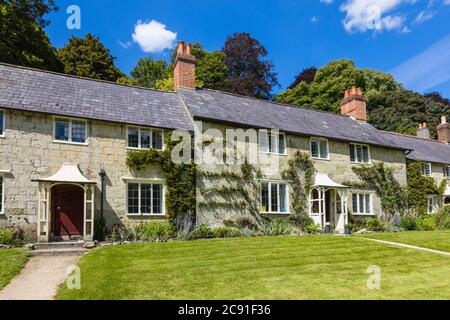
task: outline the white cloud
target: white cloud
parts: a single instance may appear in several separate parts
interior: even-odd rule
[[[309,20],[313,23],[318,23],[319,22],[319,18],[316,16],[314,16]]]
[[[356,32],[354,31],[364,32],[368,30],[402,30],[404,26],[403,25],[406,19],[403,15],[396,13],[398,14],[385,15],[388,13],[393,11],[403,4],[411,4],[416,2],[418,0],[347,0],[340,6],[340,10],[346,13],[346,16],[343,22],[345,30],[349,32]]]
[[[405,87],[422,92],[450,80],[450,55],[447,53],[450,52],[450,34],[445,37],[414,57],[395,68],[392,72],[397,80],[403,83]]]
[[[422,23],[431,19],[435,16],[436,12],[431,11],[427,10],[423,10],[417,15],[414,21],[414,23]]]
[[[140,19],[135,26],[134,32],[132,35],[133,41],[139,44],[139,45],[144,52],[151,53],[161,52],[167,49],[173,48],[178,34],[167,29],[166,25],[154,20],[147,23],[143,23]]]
[[[444,5],[450,5],[450,0],[444,0]]]
[[[118,43],[122,48],[127,49],[132,46],[132,43],[129,41],[126,42],[118,41]]]

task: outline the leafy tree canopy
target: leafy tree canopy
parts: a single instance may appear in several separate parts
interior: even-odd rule
[[[51,45],[47,35],[42,29],[50,23],[43,17],[48,13],[57,9],[53,0],[4,0],[0,2],[0,61],[8,63],[55,71],[63,71],[62,63],[58,60],[54,49]]]
[[[303,81],[307,83],[308,84],[312,83],[314,80],[317,70],[315,67],[311,67],[309,68],[303,69],[296,77],[294,81],[288,88],[288,89],[292,89],[298,85],[299,83]]]
[[[141,59],[137,62],[136,66],[132,69],[131,74],[134,80],[141,86],[151,88],[155,88],[156,81],[164,78],[168,76],[168,67],[167,62],[160,60],[155,60],[150,57],[145,58]]]
[[[235,33],[227,39],[222,50],[225,55],[225,64],[229,70],[229,76],[228,83],[225,89],[229,92],[249,96],[266,99],[271,98],[271,92],[274,87],[279,85],[277,75],[274,71],[274,65],[267,57],[268,53],[265,47],[256,39],[251,37],[249,33]]]
[[[111,81],[116,81],[125,75],[113,64],[115,59],[107,48],[103,44],[98,37],[96,37],[88,33],[84,38],[72,37],[66,46],[58,50],[58,56],[64,65],[64,72],[69,74],[97,79]]]

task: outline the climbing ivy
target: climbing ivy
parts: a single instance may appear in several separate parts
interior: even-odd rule
[[[404,187],[396,180],[394,174],[396,168],[387,166],[382,162],[377,162],[372,165],[364,165],[354,166],[352,169],[358,176],[362,180],[366,183],[368,188],[374,189],[380,197],[382,208],[387,217],[394,215],[397,213],[403,213],[408,207],[407,194]]]
[[[170,157],[174,146],[181,141],[172,141],[170,131],[166,136],[165,142],[166,148],[162,151],[151,149],[147,150],[129,151],[126,160],[126,165],[130,170],[139,171],[153,165],[159,165],[163,173],[167,189],[165,196],[165,204],[169,219],[174,226],[178,217],[182,217],[189,213],[192,221],[195,221],[196,211],[196,191],[195,187],[196,169],[196,165],[192,162],[189,164],[175,164]]]
[[[436,180],[432,177],[427,177],[422,175],[422,166],[421,162],[415,161],[410,161],[407,166],[408,192],[408,197],[410,208],[414,210],[417,214],[427,214],[427,202],[426,195],[443,195],[446,187],[446,183],[445,178],[439,186],[436,185]]]
[[[282,172],[282,178],[291,182],[291,195],[293,211],[292,218],[308,216],[308,197],[314,184],[315,170],[314,165],[308,153],[297,151],[293,159],[289,159],[288,164],[289,168]]]

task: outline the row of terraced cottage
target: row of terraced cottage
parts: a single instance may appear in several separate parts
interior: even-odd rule
[[[28,226],[40,242],[70,239],[92,239],[95,221],[102,215],[108,225],[167,219],[166,202],[167,187],[161,166],[156,164],[141,170],[131,170],[125,164],[129,150],[163,150],[166,146],[166,136],[175,129],[198,135],[213,136],[228,129],[255,129],[259,133],[254,148],[258,161],[277,165],[255,165],[262,171],[258,179],[259,193],[255,198],[260,215],[285,217],[292,213],[292,185],[281,174],[298,151],[309,153],[316,172],[313,188],[307,198],[310,216],[321,226],[331,225],[339,232],[343,232],[349,214],[365,216],[383,215],[380,197],[374,190],[349,186],[346,182],[359,180],[352,167],[359,164],[370,164],[381,161],[395,168],[395,178],[402,186],[407,184],[406,164],[410,161],[421,161],[424,175],[434,177],[437,184],[450,177],[450,125],[443,116],[438,129],[438,140],[430,140],[427,126],[421,126],[417,137],[380,131],[367,123],[365,97],[357,87],[346,91],[341,105],[342,115],[311,110],[210,90],[195,88],[195,58],[191,53],[191,47],[180,42],[174,72],[175,92],[163,92],[3,64],[0,65],[0,219]],[[195,223],[219,226],[225,221],[242,218],[249,213],[232,207],[222,210],[197,206]],[[202,190],[224,184],[226,179],[209,180],[197,174],[196,189],[197,204],[205,197]],[[450,201],[450,190],[448,186],[443,196],[427,196],[428,211],[433,212]],[[217,166],[208,165],[209,171],[219,170]]]

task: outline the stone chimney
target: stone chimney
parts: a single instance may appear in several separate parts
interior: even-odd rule
[[[343,101],[341,103],[341,114],[346,116],[350,116],[358,120],[367,121],[366,100],[360,88],[352,87],[351,90],[346,90]]]
[[[183,41],[179,41],[177,49],[177,54],[174,65],[174,91],[176,92],[181,87],[195,89],[195,68],[196,58],[192,54],[192,49],[191,44],[187,43],[186,46]]]
[[[427,126],[427,123],[425,122],[420,124],[419,123],[419,127],[417,131],[417,137],[425,139],[430,139],[430,132]]]
[[[447,123],[446,116],[442,116],[441,119],[441,124],[437,127],[438,139],[438,140],[443,142],[450,143],[450,123]]]

